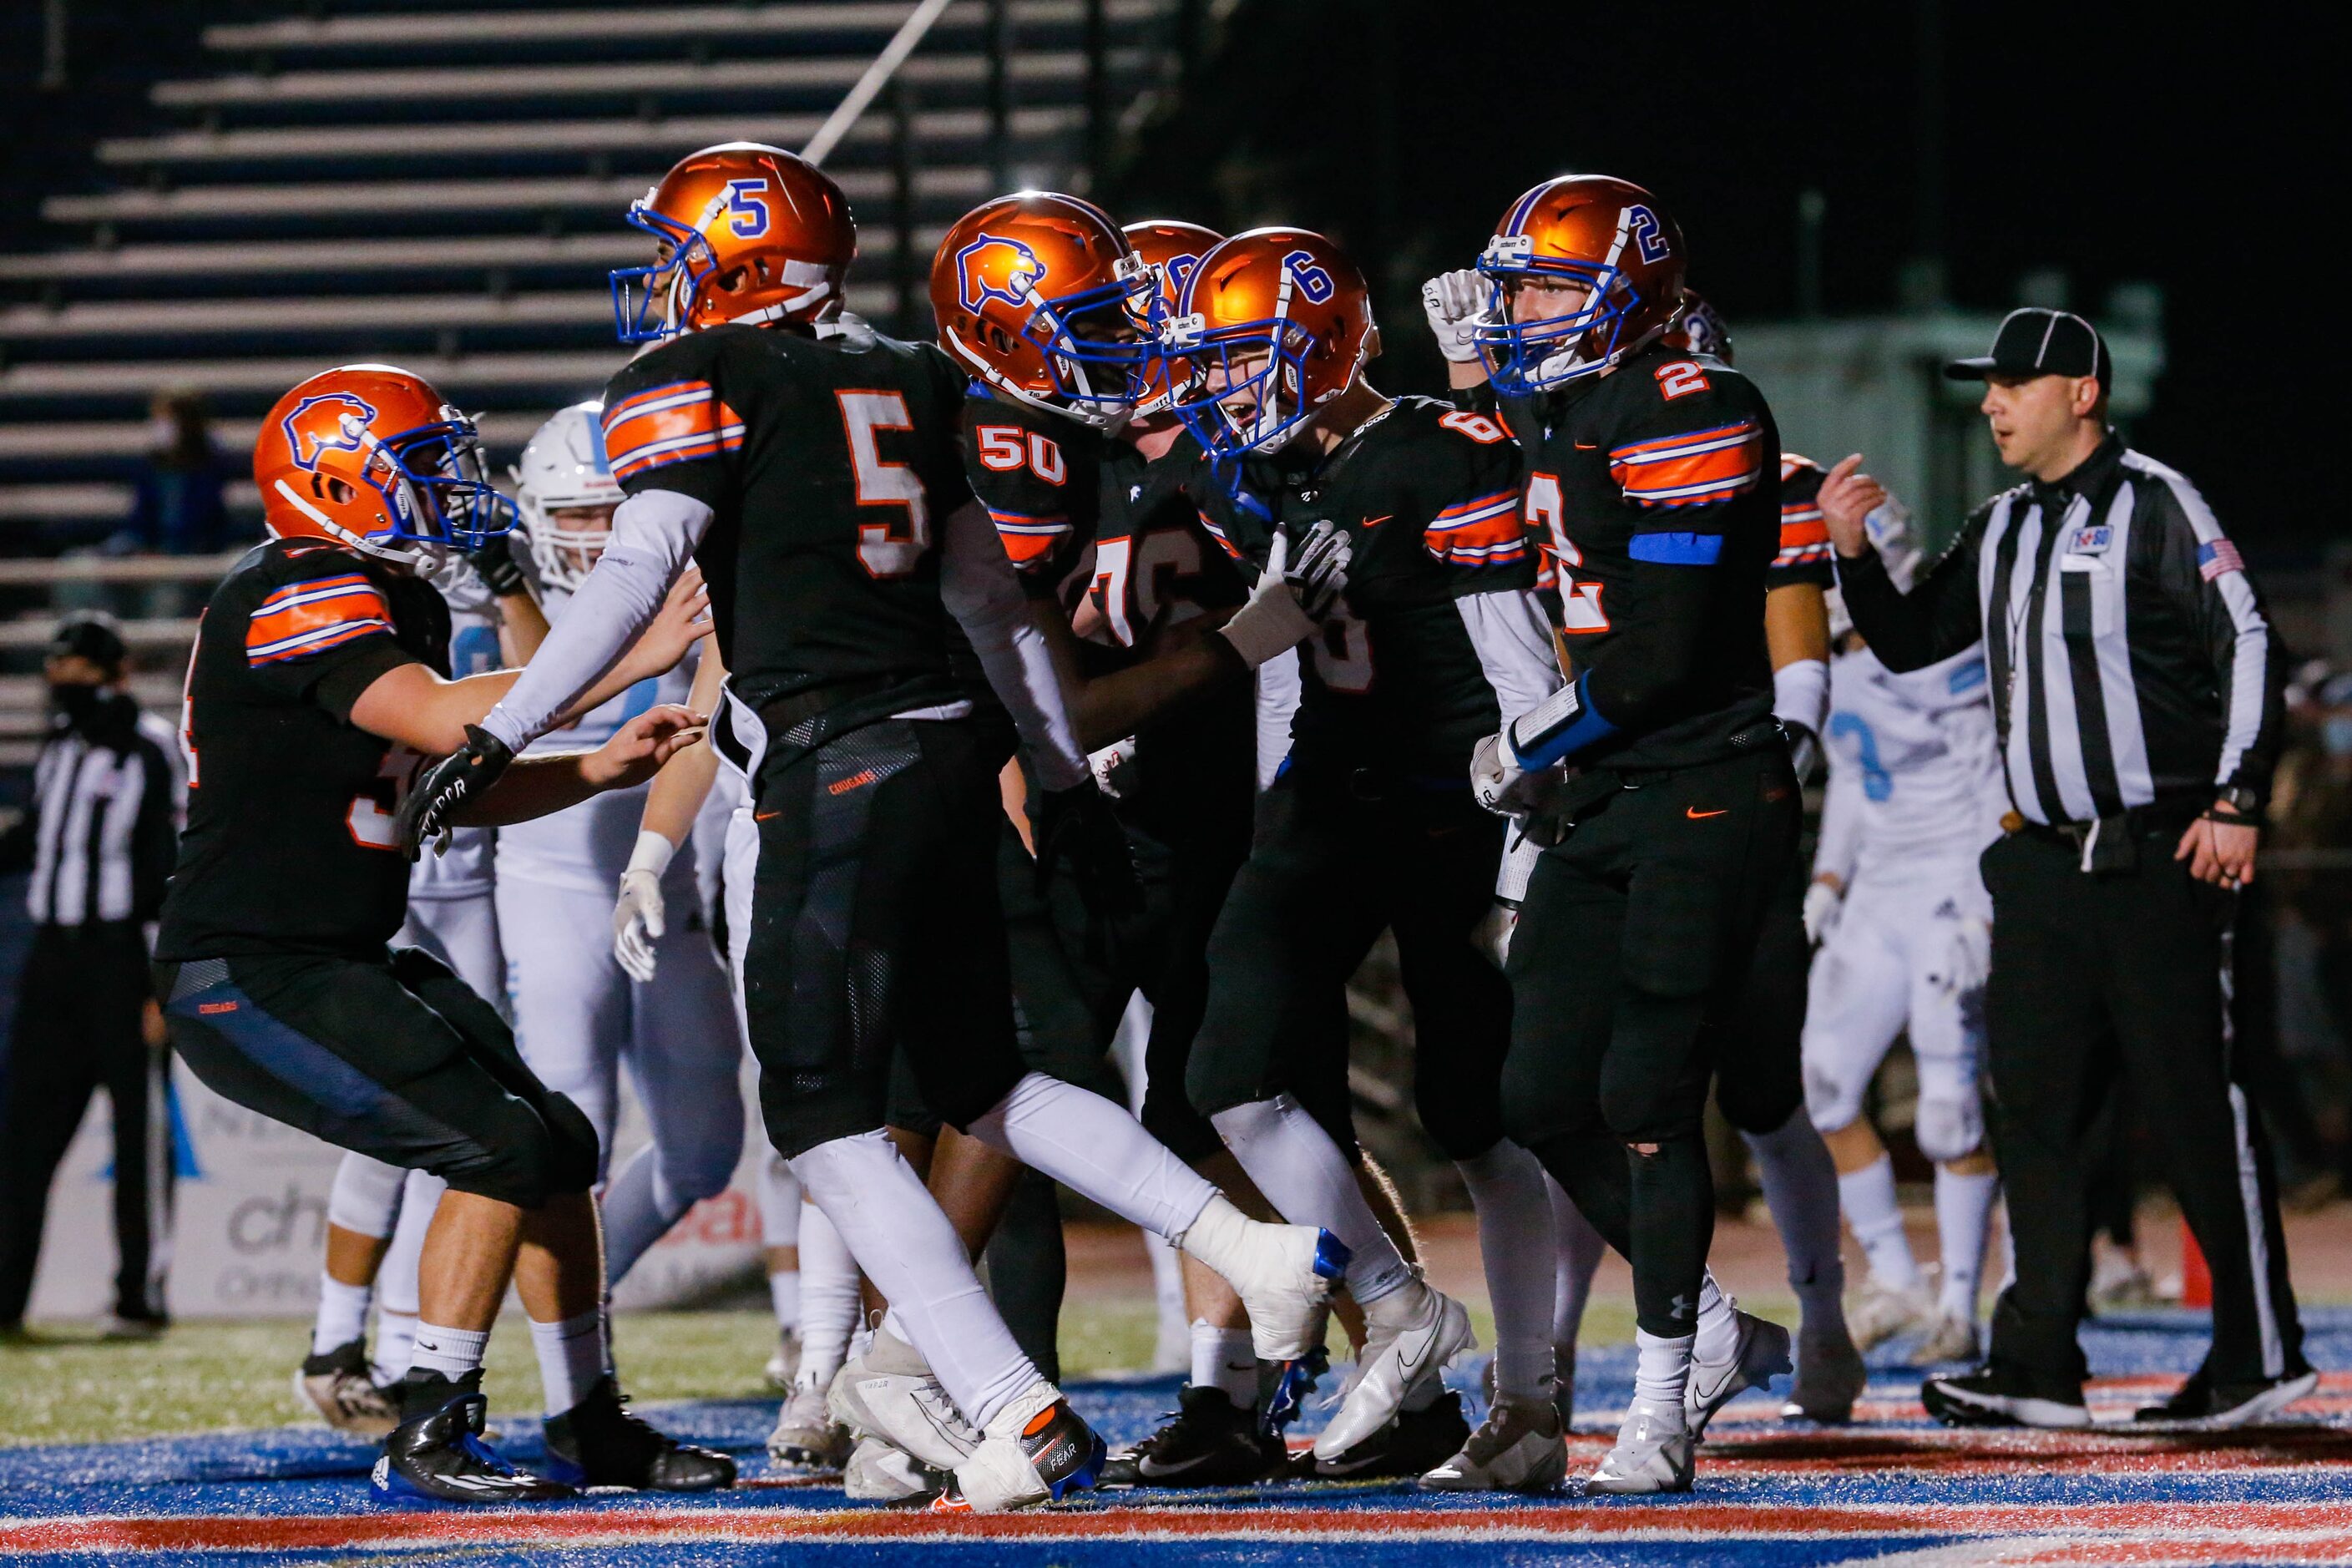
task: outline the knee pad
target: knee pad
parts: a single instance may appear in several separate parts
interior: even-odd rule
[[[388,1238],[393,1233],[408,1172],[359,1153],[346,1153],[338,1168],[331,1189],[327,1210],[328,1222],[338,1228],[375,1238]]]
[[[1463,1082],[1440,1072],[1417,1074],[1414,1107],[1425,1131],[1449,1160],[1465,1161],[1491,1149],[1506,1136],[1501,1108],[1494,1089]]]
[[[716,1195],[726,1189],[742,1152],[739,1122],[733,1136],[722,1134],[699,1139],[688,1149],[675,1151],[663,1149],[657,1156],[661,1162],[658,1169],[662,1183],[689,1205]]]
[[[1811,1121],[1823,1132],[1836,1131],[1852,1124],[1861,1117],[1866,1081],[1847,1083],[1822,1064],[1809,1058],[1803,1068],[1804,1105]]]
[[[1978,1097],[1923,1097],[1917,1103],[1915,1120],[1915,1135],[1922,1154],[1940,1165],[1975,1153],[1981,1145],[1983,1134],[1981,1101]]]

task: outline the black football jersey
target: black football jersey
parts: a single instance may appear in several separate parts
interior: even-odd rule
[[[1524,509],[1530,536],[1549,554],[1558,593],[1563,648],[1576,676],[1588,679],[1592,709],[1621,730],[1578,759],[1627,767],[1685,765],[1726,754],[1731,736],[1770,713],[1771,681],[1762,626],[1766,579],[1781,548],[1779,434],[1765,401],[1750,382],[1719,361],[1653,344],[1601,374],[1544,397],[1504,405],[1528,455]]]
[[[422,758],[349,722],[350,708],[374,679],[403,663],[420,662],[446,676],[450,625],[446,601],[429,584],[371,557],[316,541],[273,541],[248,552],[211,595],[187,673],[182,731],[189,766],[189,814],[156,944],[156,956],[171,963],[273,951],[380,954],[404,918],[411,868],[394,835],[394,812]]]
[[[1231,554],[1261,568],[1276,529],[1297,548],[1318,521],[1331,521],[1350,536],[1353,555],[1342,602],[1301,651],[1302,699],[1294,725],[1294,756],[1320,755],[1433,783],[1460,784],[1475,743],[1501,722],[1497,700],[1455,601],[1464,595],[1534,586],[1536,564],[1518,518],[1520,454],[1494,417],[1429,398],[1408,395],[1356,430],[1328,455],[1296,448],[1244,464],[1238,489],[1203,485],[1202,520]]]
[[[782,696],[841,689],[835,728],[969,695],[951,667],[952,622],[939,595],[939,530],[969,498],[958,440],[965,380],[935,345],[900,342],[855,322],[824,339],[753,327],[724,326],[667,341],[624,367],[607,385],[604,422],[613,474],[625,490],[670,489],[703,501],[716,515],[695,555],[709,585],[716,631],[737,694],[755,710]]]
[[[1834,585],[1832,549],[1817,498],[1826,472],[1810,458],[1785,452],[1780,457],[1780,548],[1767,577],[1768,589],[1796,584],[1810,584],[1825,589]]]

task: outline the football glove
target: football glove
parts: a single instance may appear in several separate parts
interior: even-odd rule
[[[1301,608],[1312,619],[1319,622],[1331,612],[1347,586],[1353,545],[1349,536],[1330,521],[1317,521],[1298,549],[1296,560],[1286,563],[1283,579]]]
[[[466,558],[493,596],[502,598],[526,595],[528,591],[524,573],[506,536],[496,536],[477,549],[466,552]]]
[[[1842,907],[1842,895],[1838,888],[1826,881],[1815,880],[1809,885],[1803,899],[1801,919],[1808,942],[1817,946],[1826,940],[1835,927]]]
[[[1482,739],[1475,749],[1470,769],[1471,783],[1479,805],[1489,811],[1506,816],[1523,817],[1544,807],[1561,774],[1555,766],[1527,770],[1510,747],[1507,730]]]
[[[1215,632],[1228,641],[1250,669],[1255,669],[1313,635],[1318,619],[1328,612],[1345,588],[1353,548],[1347,535],[1328,520],[1316,524],[1299,548],[1294,563],[1288,537],[1277,531],[1269,549],[1267,563],[1247,602]]]
[[[1096,922],[1119,919],[1139,912],[1144,903],[1141,884],[1129,840],[1107,799],[1091,778],[1069,789],[1039,792],[1035,838],[1037,887],[1042,896],[1057,874],[1068,875],[1090,915]]]
[[[1422,293],[1425,314],[1443,356],[1451,363],[1473,363],[1481,357],[1475,331],[1487,323],[1492,290],[1486,279],[1474,268],[1443,273],[1423,283]]]
[[[515,753],[502,742],[477,725],[467,725],[466,745],[422,772],[400,804],[395,817],[396,840],[404,855],[415,861],[427,840],[450,832],[457,811],[491,788],[512,761]]]
[[[630,860],[621,877],[613,921],[614,957],[625,973],[640,984],[650,984],[655,977],[657,961],[656,944],[666,931],[666,907],[659,879],[675,853],[675,846],[661,833],[642,829]]]
[[[1139,743],[1134,736],[1129,736],[1088,754],[1088,762],[1101,793],[1114,800],[1123,799],[1140,785],[1137,759]]]

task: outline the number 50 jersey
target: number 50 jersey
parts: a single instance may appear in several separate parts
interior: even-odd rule
[[[246,554],[214,594],[204,615],[188,671],[182,727],[190,782],[188,822],[156,942],[156,957],[171,962],[286,951],[380,956],[405,914],[411,867],[392,832],[394,810],[419,758],[350,722],[351,707],[375,679],[402,664],[421,662],[446,676],[450,620],[443,596],[425,582],[358,552],[309,541],[273,541]]]
[[[969,500],[959,442],[965,379],[934,345],[900,342],[852,320],[817,338],[782,330],[726,325],[674,338],[633,361],[609,382],[602,423],[613,474],[627,493],[667,489],[703,501],[716,516],[695,554],[709,584],[718,637],[738,696],[756,710],[781,697],[837,689],[834,729],[967,696],[950,672],[950,620],[940,598],[938,534],[948,515]]]

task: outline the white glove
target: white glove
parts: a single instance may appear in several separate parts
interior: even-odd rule
[[[666,906],[659,881],[676,848],[664,835],[642,829],[629,863],[621,877],[613,921],[614,957],[624,970],[635,983],[649,984],[655,977],[657,961],[656,945],[666,931]]]
[[[1328,521],[1318,522],[1302,543],[1293,564],[1286,535],[1276,533],[1265,566],[1247,602],[1217,630],[1253,670],[1315,633],[1318,617],[1328,612],[1346,585],[1352,548],[1348,536]]]
[[[1802,904],[1802,924],[1809,942],[1817,945],[1822,942],[1835,927],[1842,907],[1842,895],[1839,889],[1829,882],[1815,880],[1809,885]]]
[[[1137,776],[1138,742],[1134,736],[1129,736],[1090,753],[1088,761],[1101,793],[1111,800],[1120,799],[1139,782]]]
[[[1557,766],[1527,771],[1509,745],[1507,729],[1482,739],[1475,748],[1469,773],[1475,796],[1483,809],[1518,819],[1543,808],[1563,774]],[[1519,837],[1526,837],[1522,823]]]
[[[1441,274],[1424,282],[1421,289],[1425,314],[1443,356],[1451,363],[1471,363],[1482,357],[1475,334],[1487,322],[1493,287],[1473,268]]]

